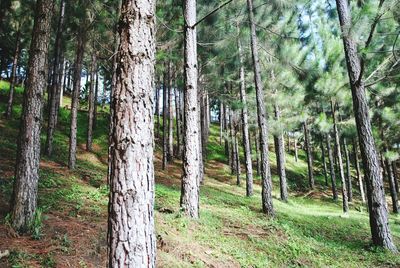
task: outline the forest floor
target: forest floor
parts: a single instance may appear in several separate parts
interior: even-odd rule
[[[278,181],[275,171],[275,155],[271,152],[271,161],[274,178],[274,205],[276,209],[276,218],[268,219],[261,212],[259,178],[256,178],[255,195],[250,198],[245,197],[245,186],[236,186],[236,177],[231,175],[219,142],[217,126],[212,126],[207,158],[205,183],[201,187],[200,220],[191,221],[181,215],[179,208],[181,162],[177,160],[169,164],[166,171],[161,170],[160,141],[156,140],[156,155],[154,160],[156,172],[156,204],[155,208],[157,241],[157,267],[400,267],[400,256],[371,246],[368,216],[362,203],[352,202],[349,217],[342,217],[341,202],[332,202],[330,189],[325,187],[320,165],[316,163],[317,188],[312,191],[305,190],[307,167],[304,154],[300,153],[300,159],[296,163],[292,154],[287,155],[287,168],[290,190],[290,200],[287,204],[279,200]],[[8,225],[9,200],[12,193],[13,176],[21,110],[22,88],[18,91],[12,120],[0,119],[0,253],[9,250],[10,256],[0,259],[0,267],[106,267],[106,246],[108,189],[106,184],[107,164],[107,115],[100,111],[94,138],[95,145],[92,154],[85,151],[87,116],[85,112],[79,112],[79,144],[77,168],[71,172],[66,167],[68,155],[69,110],[61,109],[59,128],[55,137],[55,150],[52,158],[42,156],[39,186],[39,206],[43,216],[35,222],[35,232],[28,236],[18,236]],[[396,243],[400,248],[400,220],[398,216],[391,215],[391,227]],[[7,84],[0,80],[0,113],[4,113],[7,96]],[[360,197],[355,193],[356,201]],[[43,134],[47,126],[43,126]]]

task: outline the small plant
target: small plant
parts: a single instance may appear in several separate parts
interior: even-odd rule
[[[51,254],[47,254],[41,261],[41,265],[42,267],[51,268],[56,267],[56,262],[53,255]]]
[[[42,214],[42,210],[39,208],[35,210],[34,216],[29,225],[29,229],[33,239],[38,240],[40,240],[42,236],[42,224],[43,226],[42,219],[43,221]]]

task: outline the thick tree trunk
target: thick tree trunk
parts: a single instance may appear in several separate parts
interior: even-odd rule
[[[245,162],[246,174],[246,196],[250,196],[253,195],[253,171],[252,164],[250,139],[248,118],[247,99],[245,80],[245,73],[244,66],[243,51],[240,36],[240,31],[239,24],[237,24],[238,37],[237,39],[239,56],[240,64],[240,95],[241,101],[243,106],[241,115],[242,119],[242,125],[243,145]]]
[[[62,37],[64,29],[65,7],[65,1],[63,0],[60,3],[60,12],[59,17],[56,37],[55,44],[54,57],[54,61],[52,77],[52,84],[49,93],[48,121],[47,135],[46,140],[45,152],[47,156],[51,156],[53,148],[54,133],[57,124],[58,114],[59,109],[58,108],[59,101],[61,88],[60,81],[59,77],[62,71],[61,65],[62,55]]]
[[[331,137],[329,133],[327,134],[326,135],[326,140],[328,155],[329,163],[329,167],[331,180],[333,199],[334,201],[338,200],[338,195],[336,185],[336,179],[335,166],[332,149],[331,144]]]
[[[168,125],[167,121],[168,105],[167,100],[168,102],[168,80],[167,73],[168,65],[165,63],[166,70],[164,71],[163,80],[163,110],[162,108],[163,114],[163,144],[162,142],[163,148],[162,169],[165,170],[167,166],[168,158]]]
[[[173,125],[174,125],[173,121],[173,117],[172,96],[173,94],[172,83],[171,64],[169,61],[168,66],[168,116],[168,149],[167,158],[170,163],[173,159]]]
[[[327,187],[329,186],[328,181],[328,173],[326,160],[325,153],[325,149],[324,144],[325,143],[321,142],[321,154],[323,163],[324,175],[326,188]]]
[[[89,103],[88,116],[88,124],[87,135],[86,150],[88,151],[92,151],[93,136],[93,132],[95,116],[95,98],[96,96],[95,91],[95,87],[97,64],[97,57],[96,52],[92,52],[91,73],[91,78],[89,90],[88,105]]]
[[[180,204],[184,214],[192,218],[199,218],[199,185],[201,180],[199,155],[201,150],[200,138],[198,96],[198,87],[197,89],[198,77],[197,50],[197,38],[196,27],[192,27],[196,24],[196,0],[184,0],[184,7],[185,35],[184,62],[185,69],[184,110],[184,142],[183,171],[181,193]]]
[[[363,164],[365,171],[369,209],[371,233],[374,245],[381,246],[397,253],[396,245],[395,247],[389,227],[388,210],[386,206],[384,190],[377,152],[373,136],[365,90],[364,86],[361,62],[357,50],[357,45],[354,39],[350,36],[352,27],[352,22],[350,8],[349,4],[347,0],[336,0],[340,24],[342,31],[342,36],[352,94],[353,106],[356,122]]]
[[[113,121],[112,138],[114,142],[111,153],[111,175],[108,229],[108,267],[155,267],[156,253],[156,241],[154,219],[154,189],[153,144],[154,131],[153,96],[155,55],[155,1],[142,2],[134,0],[124,0],[120,22],[120,44],[118,52],[118,63],[113,104]]]
[[[26,88],[24,94],[23,108],[20,131],[19,134],[14,186],[12,198],[11,224],[18,232],[27,232],[36,212],[39,173],[40,151],[40,137],[44,91],[47,85],[47,66],[48,52],[51,29],[51,20],[53,12],[54,4],[53,0],[38,0],[36,4],[34,25],[33,28],[31,45],[29,55],[28,70],[28,78]]]
[[[304,131],[305,150],[306,152],[307,157],[308,173],[309,186],[312,190],[314,187],[314,182],[313,165],[313,161],[311,144],[307,121],[305,121],[303,125]]]
[[[359,186],[360,193],[363,205],[364,204],[366,203],[366,199],[364,191],[364,186],[359,163],[358,152],[357,140],[355,139],[353,142],[353,149],[354,159],[356,171],[357,179]]]
[[[12,71],[11,76],[10,87],[7,105],[6,111],[5,115],[7,119],[11,118],[13,107],[14,98],[14,94],[16,83],[16,72],[19,59],[20,51],[21,32],[19,29],[16,34],[16,39],[14,55],[13,60]]]
[[[346,181],[344,173],[344,170],[342,156],[340,142],[340,138],[336,120],[336,111],[334,102],[331,99],[331,108],[332,114],[333,124],[335,139],[337,162],[339,168],[339,172],[341,180],[342,187],[343,211],[344,213],[348,213],[349,208],[348,205],[348,198]]]
[[[344,137],[343,142],[343,148],[345,153],[346,163],[346,177],[348,193],[348,201],[351,202],[352,202],[353,198],[352,189],[352,181],[350,168],[350,160],[348,148],[346,139]]]
[[[77,119],[79,104],[79,100],[81,81],[81,75],[84,52],[86,40],[85,32],[81,31],[78,35],[77,40],[76,56],[75,65],[72,97],[71,110],[71,115],[69,145],[69,161],[68,165],[69,169],[75,169],[76,163],[77,138]]]
[[[261,76],[261,71],[258,53],[258,44],[254,19],[253,8],[253,0],[247,0],[249,19],[251,31],[251,47],[254,71],[254,78],[256,91],[257,109],[258,124],[260,131],[260,145],[262,169],[261,178],[262,176],[262,207],[265,214],[272,216],[275,214],[273,206],[272,193],[272,182],[268,154],[268,134],[267,115],[265,110],[263,86]]]

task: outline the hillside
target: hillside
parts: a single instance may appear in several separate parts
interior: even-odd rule
[[[181,163],[177,160],[170,164],[165,172],[161,170],[159,140],[154,141],[157,147],[154,161],[156,170],[156,223],[158,254],[157,261],[158,267],[400,267],[400,257],[370,246],[370,233],[367,213],[360,203],[352,203],[349,217],[343,217],[340,200],[336,203],[331,200],[330,190],[321,186],[323,179],[316,164],[317,183],[318,187],[315,191],[303,191],[302,185],[306,183],[307,165],[301,152],[299,163],[295,162],[293,155],[287,155],[287,168],[290,190],[290,200],[287,204],[278,200],[278,188],[274,153],[270,154],[274,179],[274,204],[278,215],[273,219],[266,218],[260,211],[261,206],[259,180],[256,181],[255,194],[252,198],[245,198],[245,186],[236,186],[236,178],[230,175],[229,167],[225,163],[222,148],[219,144],[219,126],[212,126],[209,144],[205,183],[201,187],[200,220],[191,221],[181,215],[179,209]],[[12,120],[0,119],[0,251],[9,250],[11,255],[0,260],[0,267],[104,267],[106,260],[106,248],[108,188],[106,184],[107,166],[107,113],[99,113],[94,137],[94,153],[84,151],[86,132],[86,115],[85,111],[79,112],[78,132],[79,144],[77,170],[69,171],[66,167],[68,149],[69,111],[62,108],[58,129],[56,133],[54,158],[42,158],[39,186],[39,206],[43,215],[34,222],[37,231],[31,236],[17,236],[9,226],[7,220],[9,206],[8,202],[12,193],[13,174],[18,136],[19,118],[21,111],[21,90],[19,90]],[[396,244],[400,245],[400,218],[391,215],[391,227]],[[0,113],[4,113],[7,96],[7,83],[0,82]],[[43,126],[43,134],[47,126]]]

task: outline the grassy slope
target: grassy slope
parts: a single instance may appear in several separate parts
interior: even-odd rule
[[[181,215],[178,208],[180,191],[180,163],[176,160],[164,173],[161,169],[159,146],[160,142],[156,139],[157,153],[155,160],[156,174],[156,218],[159,267],[288,267],[293,266],[322,267],[399,267],[400,257],[371,247],[367,215],[356,202],[353,206],[349,218],[341,217],[341,204],[332,202],[328,190],[320,187],[314,192],[302,192],[307,169],[303,154],[297,164],[289,154],[287,163],[290,185],[292,189],[289,204],[278,201],[277,179],[274,175],[274,203],[278,216],[273,220],[265,218],[261,212],[259,180],[256,180],[255,195],[251,198],[244,197],[245,189],[235,185],[235,179],[229,175],[229,168],[220,161],[224,159],[222,147],[218,143],[218,128],[212,126],[208,160],[206,166],[206,181],[201,190],[201,218],[197,221],[190,221]],[[68,111],[62,109],[59,129],[56,134],[56,150],[53,158],[43,158],[41,166],[39,205],[44,212],[41,240],[34,240],[30,237],[15,237],[5,220],[8,207],[6,203],[11,194],[13,169],[18,131],[18,119],[22,108],[18,104],[14,110],[14,119],[10,121],[0,120],[0,220],[0,252],[9,248],[12,252],[7,262],[0,262],[0,266],[28,267],[35,266],[53,267],[57,265],[77,267],[104,267],[106,257],[107,197],[106,177],[107,165],[107,124],[106,115],[99,115],[98,127],[95,133],[95,153],[84,152],[86,121],[85,112],[79,114],[79,154],[77,171],[68,171],[65,167],[68,153]],[[390,224],[399,246],[400,231],[398,217],[392,216]],[[5,108],[6,83],[0,81],[0,114]],[[271,152],[272,171],[274,167],[275,155]],[[323,179],[318,175],[317,179],[320,185]],[[22,99],[18,95],[17,103]]]

